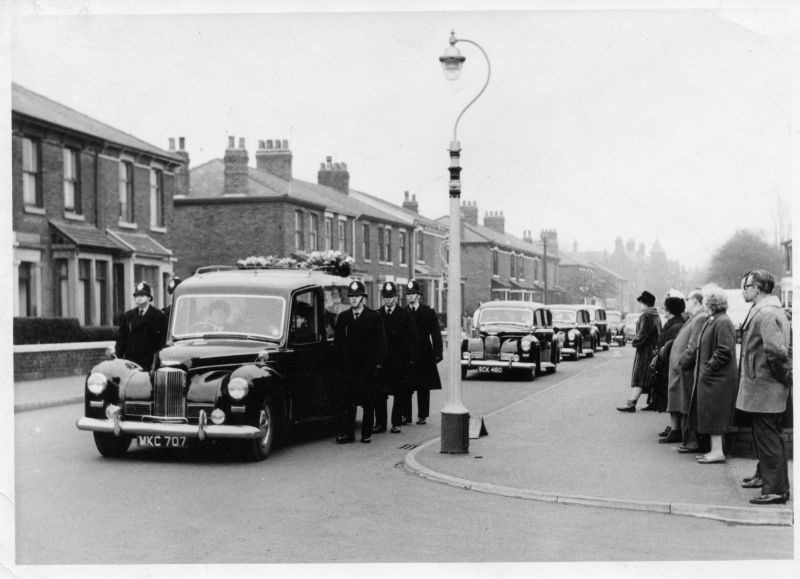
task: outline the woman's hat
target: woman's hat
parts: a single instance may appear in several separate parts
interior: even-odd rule
[[[648,291],[644,290],[640,296],[635,300],[644,304],[649,307],[654,306],[656,300],[655,296]]]

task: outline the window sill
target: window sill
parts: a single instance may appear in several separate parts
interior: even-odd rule
[[[45,215],[46,213],[45,209],[43,207],[33,206],[26,205],[24,208],[24,212],[26,213],[38,215]]]
[[[67,211],[64,215],[64,218],[68,220],[79,221],[85,221],[85,217],[83,214],[79,214],[72,212]]]
[[[158,233],[166,233],[167,231],[166,227],[160,226],[151,225],[150,230],[150,231]]]
[[[118,225],[120,228],[127,229],[135,230],[139,228],[138,227],[136,223],[131,223],[120,220],[119,222],[118,220]]]

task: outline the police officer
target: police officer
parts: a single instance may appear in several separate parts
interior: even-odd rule
[[[376,403],[383,396],[380,375],[387,357],[387,347],[382,318],[379,313],[365,306],[367,293],[364,284],[359,281],[353,281],[348,288],[348,297],[351,308],[340,313],[337,319],[334,334],[334,346],[337,360],[340,365],[340,375],[338,396],[343,418],[340,433],[336,438],[338,444],[355,442],[355,428],[356,406],[360,399],[363,410],[363,415],[361,427],[361,443],[371,443],[374,410]]]
[[[115,347],[116,356],[136,363],[146,370],[151,370],[155,354],[164,346],[164,314],[151,305],[153,298],[150,285],[145,282],[139,282],[136,286],[133,294],[136,307],[124,313],[121,320]]]
[[[382,286],[381,293],[384,303],[379,311],[382,315],[388,348],[384,386],[393,397],[391,420],[391,433],[399,433],[404,417],[411,415],[411,391],[409,387],[410,376],[416,356],[416,345],[413,321],[410,312],[398,306],[398,287],[393,281],[387,281]],[[387,408],[386,410],[385,394],[376,407],[376,422],[375,433],[386,432]]]
[[[410,280],[406,287],[406,296],[408,307],[413,319],[416,339],[416,360],[414,376],[411,387],[417,390],[418,424],[426,424],[430,409],[430,389],[441,389],[441,383],[436,364],[443,359],[443,345],[440,326],[436,312],[430,307],[421,303],[421,291],[417,280]],[[404,423],[411,423],[411,409],[409,405],[409,411]]]

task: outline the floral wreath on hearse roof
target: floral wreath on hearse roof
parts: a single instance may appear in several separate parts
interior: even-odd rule
[[[237,265],[242,269],[257,268],[292,268],[324,270],[335,275],[346,277],[350,275],[354,261],[352,257],[336,250],[311,252],[305,260],[300,261],[291,257],[280,257],[272,255],[266,256],[251,256],[237,261]]]

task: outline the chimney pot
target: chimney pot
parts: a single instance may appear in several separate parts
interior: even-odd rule
[[[413,193],[412,198],[413,202],[416,202],[416,195],[414,194]]]
[[[171,151],[175,150],[175,139],[173,138],[169,138],[169,150]]]
[[[259,140],[258,143],[258,148],[262,150],[265,149],[265,141],[263,140]]]
[[[289,148],[289,141],[287,140],[283,140],[282,143],[282,148],[288,150]]]
[[[322,162],[320,164],[320,171],[324,171],[326,168],[325,164],[326,163]]]
[[[233,136],[229,136],[228,148],[231,149],[235,148],[235,137]]]
[[[404,200],[407,201],[409,200],[409,193],[410,192],[406,191],[404,193]]]
[[[185,137],[179,137],[179,150],[184,151],[185,149]]]
[[[241,149],[245,149],[245,138],[241,137],[239,139],[239,148]]]

